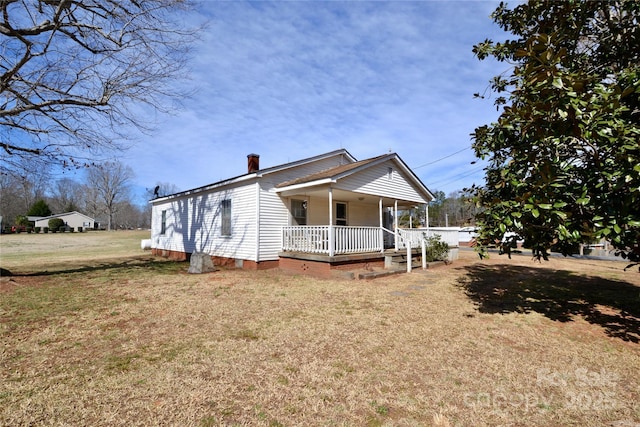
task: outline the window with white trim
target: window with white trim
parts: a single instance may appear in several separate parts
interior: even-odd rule
[[[300,226],[307,225],[307,201],[305,200],[291,199],[291,212],[294,224]]]
[[[162,210],[161,213],[161,227],[160,234],[163,235],[166,233],[166,216],[167,212],[166,210]]]

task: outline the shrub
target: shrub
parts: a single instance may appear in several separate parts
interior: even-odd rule
[[[15,225],[18,226],[22,227],[26,227],[30,225],[30,223],[27,217],[23,215],[20,215],[16,217]]]
[[[440,235],[435,235],[430,237],[425,237],[426,243],[426,261],[429,262],[445,260],[447,259],[449,248],[447,243],[442,241]]]
[[[49,227],[45,227],[47,226],[43,227],[43,233],[45,233],[45,234],[49,232]]]
[[[49,229],[55,232],[65,225],[64,221],[62,219],[58,218],[53,218],[48,221],[48,223]]]
[[[67,227],[67,231],[71,232],[72,234],[74,231],[74,227]]]
[[[78,232],[81,233],[83,232],[83,227],[79,226],[81,227],[78,227]]]

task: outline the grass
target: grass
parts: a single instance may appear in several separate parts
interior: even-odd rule
[[[153,258],[139,249],[140,233],[87,233],[74,243],[52,251],[46,246],[69,235],[23,235],[1,236],[1,266],[15,274],[0,280],[0,425],[243,425],[276,426],[303,425],[373,426],[454,425],[624,426],[640,423],[640,350],[638,321],[640,317],[640,274],[623,271],[619,263],[557,259],[540,264],[527,257],[499,258],[481,261],[468,252],[455,264],[430,271],[366,281],[318,280],[271,271],[261,272],[225,270],[203,275],[186,275],[187,265]]]

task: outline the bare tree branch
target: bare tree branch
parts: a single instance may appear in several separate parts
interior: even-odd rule
[[[11,0],[0,2],[0,144],[4,152],[0,168],[5,168],[10,163],[6,157],[19,154],[37,156],[42,160],[58,164],[75,164],[82,157],[94,158],[107,150],[121,147],[130,126],[147,129],[141,116],[132,113],[132,106],[143,104],[164,112],[169,98],[177,99],[184,95],[175,89],[175,80],[183,76],[190,45],[194,39],[195,31],[181,28],[178,18],[180,13],[190,11],[190,2],[182,0],[149,0],[142,2],[131,0],[55,0],[27,1]]]

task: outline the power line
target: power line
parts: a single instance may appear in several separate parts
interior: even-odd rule
[[[416,167],[411,168],[413,169],[413,170],[427,166],[438,162],[451,157],[464,151],[471,148],[472,147],[466,147],[462,149],[451,154],[441,158],[424,164]]]
[[[460,180],[461,179],[474,174],[478,172],[479,170],[483,169],[483,166],[479,166],[481,167],[475,168],[472,171],[457,175],[453,177],[454,179],[449,178],[434,182],[431,182],[429,185],[432,187],[437,184],[446,185]]]

